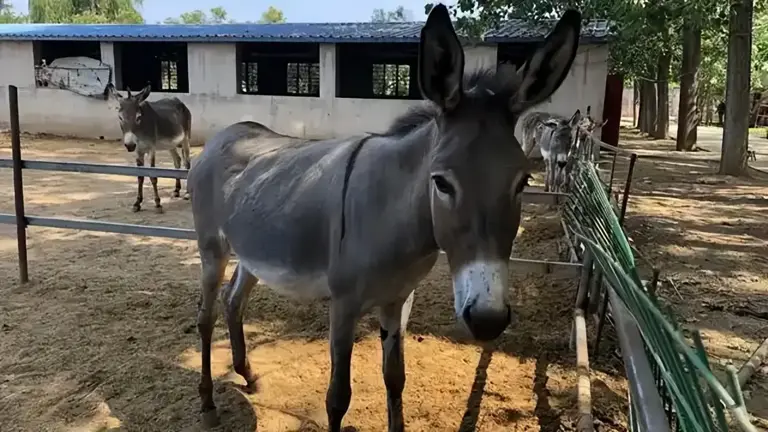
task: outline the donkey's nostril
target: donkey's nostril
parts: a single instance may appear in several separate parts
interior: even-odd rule
[[[558,161],[557,164],[558,167],[561,168],[565,168],[567,164],[567,161]]]
[[[501,335],[508,326],[512,320],[512,314],[511,309],[507,304],[504,309],[500,310],[495,309],[491,310],[478,310],[474,303],[469,305],[463,310],[462,315],[465,323],[475,339],[482,341],[487,341],[495,339]]]

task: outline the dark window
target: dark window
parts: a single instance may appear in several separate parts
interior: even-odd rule
[[[178,75],[177,64],[175,61],[163,60],[161,63],[161,84],[160,88],[164,91],[174,91],[178,90]]]
[[[294,95],[316,96],[319,95],[319,63],[288,63],[286,72],[287,78],[287,93]]]
[[[240,92],[244,94],[258,94],[258,62],[241,62],[240,67]]]
[[[535,50],[538,45],[534,43],[498,43],[497,59],[499,65],[513,65],[518,69],[523,66],[525,62]]]
[[[187,43],[147,42],[127,42],[115,44],[115,55],[117,62],[121,67],[120,78],[116,83],[119,89],[124,90],[128,88],[134,91],[139,90],[150,84],[153,91],[187,93],[189,89],[187,49]]]
[[[53,61],[59,58],[72,57],[89,57],[97,60],[101,60],[100,42],[82,41],[39,41],[34,44],[35,65],[39,65],[44,59],[48,65]]]
[[[238,47],[238,68],[239,92],[245,94],[252,94],[286,96],[319,96],[320,88],[319,45],[311,43],[240,43]]]
[[[382,64],[373,64],[373,95],[379,97],[406,97],[409,95],[410,81],[410,65]]]
[[[418,44],[414,43],[349,43],[337,45],[337,97],[346,98],[418,99],[422,98],[417,84]]]

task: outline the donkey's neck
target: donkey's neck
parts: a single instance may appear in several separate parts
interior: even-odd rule
[[[388,164],[382,164],[381,168],[392,192],[385,214],[392,218],[393,231],[398,233],[398,245],[394,246],[399,254],[410,256],[417,258],[429,255],[437,251],[438,247],[434,236],[430,198],[430,167],[431,149],[437,126],[433,120],[420,126],[391,146],[394,151]]]

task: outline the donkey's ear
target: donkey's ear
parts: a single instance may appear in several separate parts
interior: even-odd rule
[[[463,94],[462,84],[464,68],[464,52],[451,22],[449,12],[446,6],[441,3],[433,7],[421,32],[419,52],[418,81],[422,95],[435,103],[445,110],[451,110],[458,106]]]
[[[569,121],[569,124],[572,128],[576,126],[580,123],[582,119],[582,114],[581,116],[580,110],[577,109],[575,113],[572,116]]]
[[[517,93],[510,102],[510,108],[513,113],[519,113],[546,100],[560,87],[571,67],[578,49],[581,26],[581,15],[578,11],[570,9],[565,12],[552,31],[546,38],[543,43],[528,59],[519,73],[521,85]]]
[[[130,87],[126,87],[126,92],[127,98],[131,99],[132,95]]]
[[[137,102],[142,103],[147,99],[151,92],[151,85],[147,85],[146,87],[141,90],[142,91],[138,93],[135,98]]]
[[[110,83],[106,86],[105,90],[106,98],[109,100],[118,101],[123,98],[116,89],[112,83]]]

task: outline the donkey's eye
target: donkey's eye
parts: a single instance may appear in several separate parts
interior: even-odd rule
[[[439,192],[452,196],[455,194],[455,190],[451,183],[445,179],[445,177],[438,175],[432,175],[432,179],[435,185]]]

